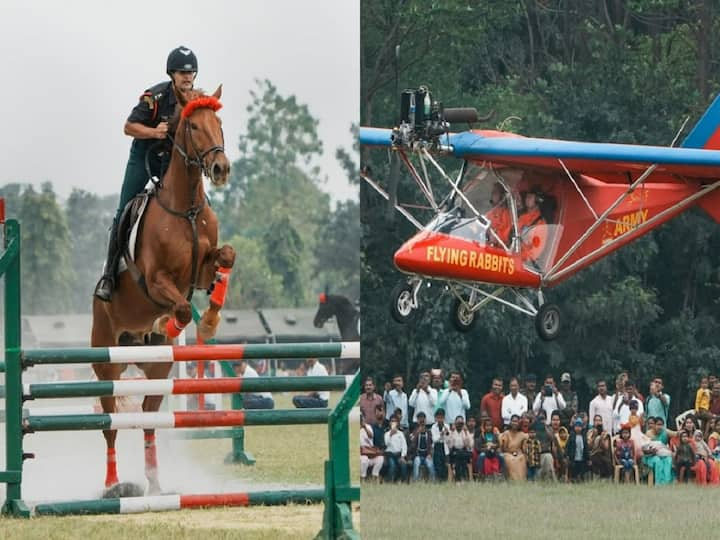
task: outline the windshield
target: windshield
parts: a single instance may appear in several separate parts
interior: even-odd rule
[[[476,236],[476,240],[507,251],[521,254],[527,268],[541,272],[548,268],[552,261],[561,230],[557,223],[557,199],[553,192],[557,179],[553,173],[493,165],[488,162],[477,162],[467,161],[464,171],[451,205],[457,214],[457,228],[463,220],[481,224],[484,232],[483,239]],[[472,228],[466,225],[467,234],[480,234],[478,227]]]
[[[485,245],[487,236],[488,224],[483,220],[473,217],[466,217],[459,208],[453,208],[452,210],[438,214],[435,218],[426,225],[426,229],[471,241],[479,245]]]

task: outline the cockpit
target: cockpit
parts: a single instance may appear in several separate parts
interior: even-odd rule
[[[489,246],[515,254],[520,253],[527,268],[537,272],[546,270],[555,250],[559,233],[557,200],[552,191],[554,179],[538,175],[524,169],[508,167],[497,167],[490,163],[466,162],[456,186],[446,201],[444,209],[427,225],[428,229],[464,239],[480,246]]]

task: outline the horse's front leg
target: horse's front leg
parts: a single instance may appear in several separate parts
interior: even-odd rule
[[[151,279],[148,279],[148,291],[151,297],[159,302],[172,305],[172,315],[165,315],[157,319],[153,326],[153,332],[165,336],[170,339],[175,339],[192,320],[192,309],[190,304],[184,296],[178,290],[171,276],[166,271],[159,271],[153,275]]]
[[[209,306],[202,315],[198,325],[198,334],[204,342],[215,336],[220,319],[219,313],[224,304],[231,270],[234,264],[236,254],[234,249],[228,245],[224,245],[220,249],[216,249],[211,252],[202,271],[203,280],[201,284],[207,287],[210,295]]]

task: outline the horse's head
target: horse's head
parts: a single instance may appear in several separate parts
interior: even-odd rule
[[[222,86],[219,86],[213,95],[209,96],[195,91],[188,93],[176,92],[177,100],[182,109],[175,134],[176,149],[183,155],[187,164],[198,166],[217,188],[224,185],[228,182],[230,165],[224,150],[224,139],[221,122],[216,113],[222,106],[219,100]]]
[[[319,295],[319,303],[318,310],[314,318],[313,324],[317,328],[321,328],[331,317],[335,315],[334,304],[330,300],[330,295],[324,292]]]

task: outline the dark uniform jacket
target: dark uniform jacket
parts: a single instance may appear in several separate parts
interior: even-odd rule
[[[174,92],[172,88],[172,81],[157,84],[148,89],[140,96],[138,104],[133,108],[127,119],[128,122],[135,123],[139,123],[148,127],[156,127],[162,122],[167,122],[174,114],[177,104],[177,100]],[[140,150],[144,153],[150,145],[158,141],[154,139],[134,139],[132,144],[135,149]],[[168,144],[166,151],[170,148]]]

